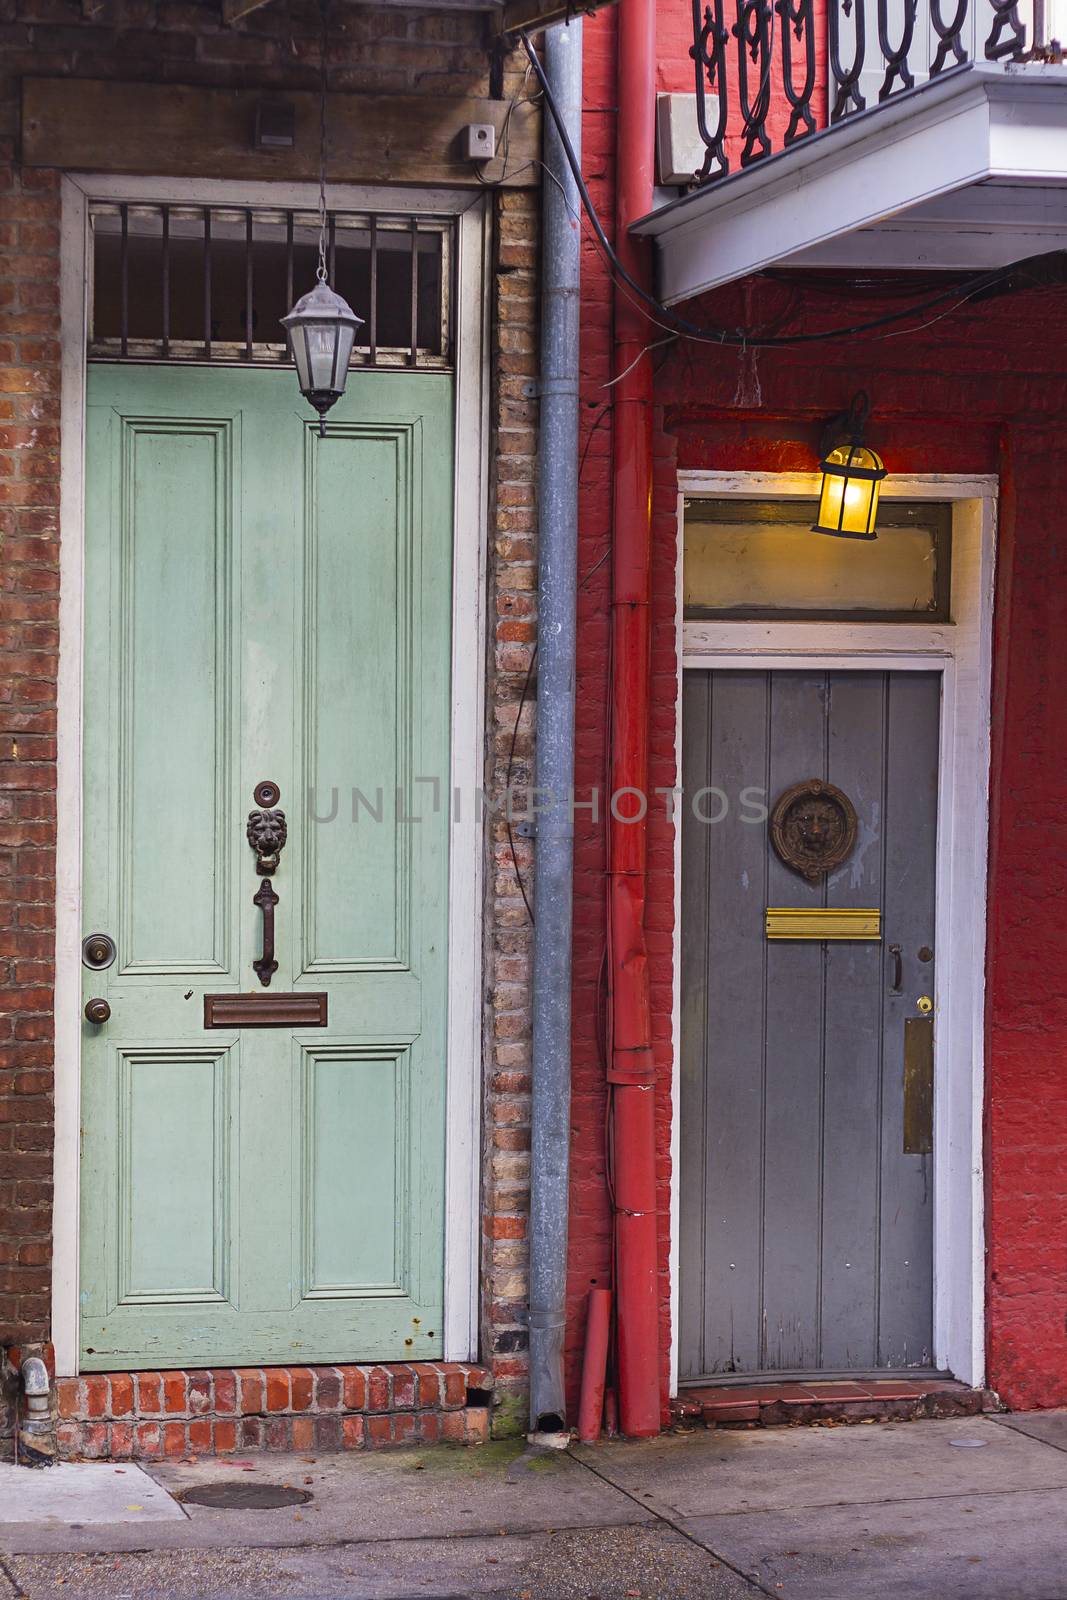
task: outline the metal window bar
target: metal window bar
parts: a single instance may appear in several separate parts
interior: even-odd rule
[[[312,210],[99,202],[90,206],[95,240],[89,354],[91,359],[270,365],[284,365],[292,358],[277,319],[312,282],[317,216]],[[446,216],[337,211],[328,217],[328,261],[333,282],[340,270],[347,294],[354,274],[367,303],[352,306],[364,320],[351,360],[354,367],[450,370],[453,364],[454,219]],[[160,292],[146,292],[159,272]],[[275,304],[283,282],[286,305]],[[201,283],[196,287],[198,246]],[[405,249],[410,272],[402,271]]]
[[[369,302],[368,328],[370,364],[374,366],[377,350],[377,297],[378,251],[377,218],[372,215],[370,221]]]
[[[121,240],[120,251],[120,293],[121,299],[120,332],[121,352],[124,357],[128,354],[129,312],[129,229],[128,206],[124,204],[120,207]]]
[[[162,353],[164,361],[169,359],[170,351],[170,216],[168,208],[163,208],[161,222],[161,311],[162,333]]]
[[[417,363],[418,342],[418,247],[419,239],[417,218],[411,217],[410,223],[411,276],[410,287],[410,340],[409,361],[412,366]]]
[[[254,260],[253,211],[247,210],[245,217],[245,353],[247,362],[253,361],[254,343]]]
[[[204,308],[204,357],[210,362],[212,350],[212,290],[211,267],[211,208],[205,208],[203,214],[203,286]]]

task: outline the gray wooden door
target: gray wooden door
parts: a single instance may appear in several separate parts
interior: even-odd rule
[[[915,1135],[913,1100],[905,1128],[905,1039],[923,1036],[919,999],[934,995],[934,911],[940,675],[931,672],[687,671],[683,707],[680,1380],[731,1372],[857,1371],[932,1365],[932,1140]],[[831,782],[849,795],[858,817],[857,845],[843,866],[812,883],[785,865],[772,848],[765,814],[785,788],[812,777]],[[880,907],[883,937],[871,942],[768,941],[766,907]]]

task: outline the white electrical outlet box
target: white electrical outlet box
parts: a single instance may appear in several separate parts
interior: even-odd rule
[[[469,161],[485,161],[493,159],[496,154],[496,127],[492,124],[468,124],[462,131],[464,154]]]
[[[656,133],[658,182],[664,186],[687,186],[702,166],[706,155],[706,148],[698,130],[695,93],[663,93],[657,95],[656,112]],[[717,97],[708,96],[706,113],[709,126],[714,126],[718,115]]]

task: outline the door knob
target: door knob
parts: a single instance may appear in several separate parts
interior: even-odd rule
[[[106,999],[98,997],[89,999],[86,1003],[84,1009],[84,1015],[91,1024],[99,1025],[107,1022],[111,1015],[111,1008]]]

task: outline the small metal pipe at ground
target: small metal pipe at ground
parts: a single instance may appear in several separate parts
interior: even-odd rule
[[[599,1439],[604,1416],[606,1376],[611,1327],[612,1293],[609,1289],[595,1288],[589,1291],[582,1373],[578,1428],[578,1439],[584,1443],[594,1443]]]
[[[567,1432],[563,1353],[566,1305],[570,1141],[574,731],[578,474],[580,198],[554,123],[544,117],[544,157],[549,176],[543,186],[538,585],[537,748],[536,763],[537,819],[534,874],[536,928],[534,940],[529,1325],[531,1434],[543,1437]],[[546,31],[545,69],[573,146],[580,152],[582,91],[582,21],[578,18]]]

